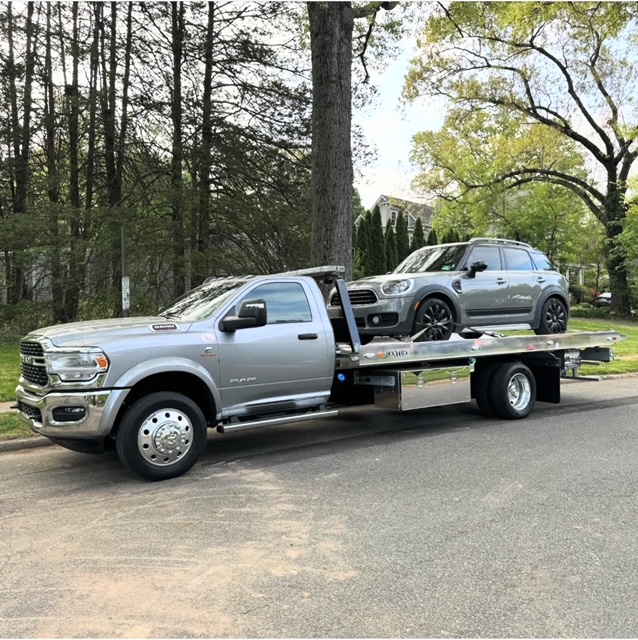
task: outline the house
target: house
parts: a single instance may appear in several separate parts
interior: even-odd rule
[[[392,226],[396,229],[396,221],[399,213],[401,210],[408,223],[408,232],[411,241],[416,221],[420,218],[423,226],[424,234],[426,238],[432,227],[433,208],[424,204],[386,195],[380,195],[371,208],[371,212],[378,206],[381,216],[382,227],[385,229],[388,220],[391,220]],[[363,216],[359,216],[355,222],[357,226]]]

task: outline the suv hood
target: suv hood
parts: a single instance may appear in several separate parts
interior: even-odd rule
[[[193,322],[169,319],[159,316],[149,316],[147,317],[121,318],[88,321],[54,325],[30,332],[24,339],[32,339],[46,337],[56,346],[60,347],[67,346],[99,346],[102,342],[158,333],[181,333],[187,331]]]

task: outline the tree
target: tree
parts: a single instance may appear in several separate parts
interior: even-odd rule
[[[410,253],[410,248],[408,223],[401,209],[397,216],[395,229],[397,250],[397,258],[399,263],[403,261]]]
[[[391,220],[387,221],[385,231],[385,242],[386,264],[387,270],[392,271],[399,264],[397,250],[395,232]]]
[[[588,214],[583,202],[576,194],[558,185],[545,182],[533,182],[517,187],[506,188],[502,183],[491,184],[495,171],[501,172],[542,160],[548,166],[585,178],[586,174],[583,161],[571,141],[554,135],[548,128],[537,125],[531,126],[520,116],[501,112],[493,114],[484,111],[467,113],[462,109],[450,109],[439,132],[421,132],[414,137],[412,158],[420,167],[422,172],[415,181],[415,186],[428,192],[436,194],[440,203],[436,217],[438,230],[447,232],[453,229],[463,238],[479,235],[495,235],[529,242],[560,262],[579,262],[580,248],[589,233],[583,226]]]
[[[369,248],[367,266],[368,275],[380,275],[386,273],[386,261],[384,231],[382,225],[379,207],[377,205],[372,212],[370,221],[369,234]]]
[[[434,246],[438,244],[439,244],[436,232],[433,228],[428,232],[427,243],[426,241],[427,246]]]
[[[410,248],[410,252],[413,252],[422,247],[426,244],[423,226],[422,221],[420,217],[418,217],[414,227],[412,240]]]
[[[372,2],[354,9],[351,2],[318,2],[307,2],[310,31],[313,94],[312,111],[312,202],[314,264],[344,264],[348,278],[352,272],[352,211],[353,201],[352,188],[353,176],[351,143],[352,95],[351,71],[353,56],[353,32],[355,19],[368,17],[370,26],[362,48],[362,61],[378,12],[382,9],[393,9],[397,2]]]
[[[447,96],[470,111],[490,109],[515,113],[573,142],[581,154],[595,164],[604,177],[600,184],[591,175],[586,179],[542,162],[542,158],[501,171],[497,168],[487,183],[515,187],[540,181],[558,185],[575,193],[604,226],[606,239],[606,260],[612,292],[612,308],[622,315],[630,312],[627,266],[621,236],[627,211],[627,179],[637,156],[638,121],[631,96],[636,95],[638,62],[635,46],[628,46],[636,31],[638,16],[632,3],[505,3],[454,3],[440,8],[426,23],[420,56],[413,63],[406,83],[406,95],[412,99],[422,93]]]

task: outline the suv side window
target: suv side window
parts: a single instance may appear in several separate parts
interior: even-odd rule
[[[504,249],[507,269],[511,271],[530,271],[534,270],[534,265],[527,251],[522,249],[506,247]]]
[[[264,284],[256,287],[243,297],[235,308],[239,309],[240,304],[246,300],[263,299],[267,305],[267,324],[310,322],[312,318],[310,307],[303,288],[299,283],[283,282]]]
[[[537,270],[555,271],[555,269],[548,258],[543,253],[537,252],[532,252],[532,258],[535,263]]]
[[[487,263],[487,271],[497,271],[502,270],[501,259],[499,248],[496,246],[474,246],[466,263],[467,269],[473,263],[479,261],[483,261]]]

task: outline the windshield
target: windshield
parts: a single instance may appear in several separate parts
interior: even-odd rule
[[[195,321],[209,318],[233,295],[234,291],[246,283],[248,279],[233,279],[217,280],[208,284],[204,284],[188,292],[176,300],[166,309],[158,315],[168,318],[179,318],[184,320]]]
[[[461,261],[467,249],[467,244],[461,244],[455,245],[424,247],[408,256],[405,260],[396,267],[393,273],[407,273],[430,272],[453,271],[458,270]]]

